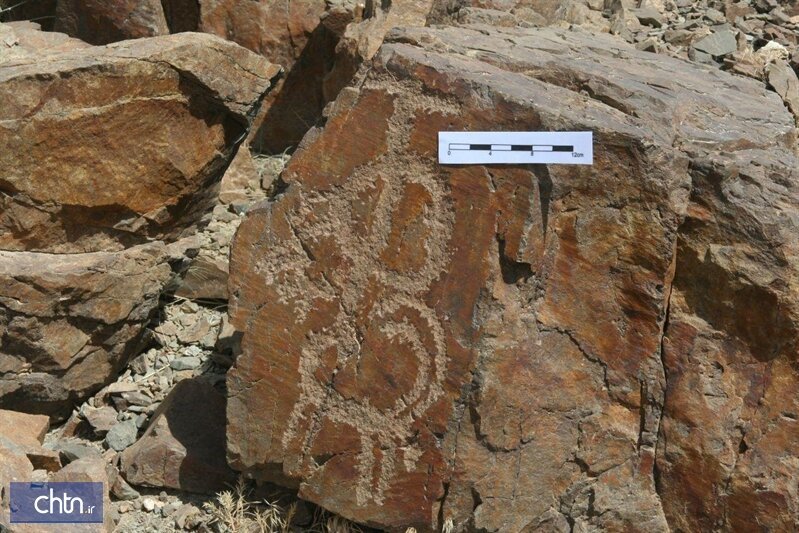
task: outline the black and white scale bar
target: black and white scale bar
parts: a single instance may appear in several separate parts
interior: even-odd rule
[[[491,151],[507,151],[530,152],[542,152],[546,151],[553,152],[574,152],[574,145],[511,145],[465,144],[453,143],[449,145],[449,151],[456,150]]]
[[[444,164],[582,164],[592,164],[593,160],[592,132],[439,132],[439,163]]]

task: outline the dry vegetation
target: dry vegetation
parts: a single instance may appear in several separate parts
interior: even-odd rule
[[[240,478],[235,487],[231,490],[218,493],[215,502],[206,502],[203,507],[211,517],[210,525],[219,533],[287,533],[300,530],[292,525],[297,509],[296,502],[286,506],[265,500],[259,501],[251,501],[251,490],[244,479]],[[365,533],[358,525],[317,507],[311,524],[302,528],[303,533]],[[454,523],[449,519],[443,524],[442,533],[454,533]],[[405,533],[417,533],[415,528],[408,528]]]
[[[210,524],[220,533],[287,533],[298,530],[292,524],[297,508],[295,502],[286,507],[264,500],[255,502],[250,499],[251,491],[244,480],[241,478],[233,490],[220,492],[217,496],[215,502],[208,502],[203,506],[212,518]],[[309,533],[362,533],[362,529],[355,524],[339,516],[333,515],[317,507],[310,526],[303,527],[302,531]]]

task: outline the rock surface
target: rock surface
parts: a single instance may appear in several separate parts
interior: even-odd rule
[[[3,43],[3,53],[0,59],[0,63],[9,63],[15,60],[23,60],[38,56],[44,51],[50,54],[88,48],[90,45],[61,33],[41,31],[41,25],[28,21],[19,21],[0,24],[0,37]]]
[[[56,482],[86,482],[103,483],[103,491],[104,499],[103,506],[104,518],[103,529],[111,532],[114,528],[111,512],[112,508],[109,493],[112,483],[109,479],[109,469],[104,460],[98,457],[86,457],[73,462],[51,476],[50,480]],[[96,531],[96,526],[83,527],[88,531]]]
[[[9,514],[10,498],[10,483],[30,481],[33,471],[33,467],[27,457],[10,449],[0,445],[0,529],[6,530],[10,530]]]
[[[171,240],[192,229],[202,215],[212,207],[223,171],[232,158],[278,67],[233,44],[208,35],[184,34],[124,42],[100,48],[85,48],[53,53],[46,47],[27,57],[9,56],[0,73],[0,143],[5,147],[0,154],[0,192],[0,249],[57,252],[109,251],[155,239]]]
[[[110,381],[149,341],[146,328],[158,306],[158,299],[194,242],[183,238],[207,222],[218,195],[220,179],[247,134],[259,106],[279,68],[239,46],[209,35],[185,34],[124,42],[93,48],[61,34],[37,32],[30,23],[0,24],[5,54],[0,55],[0,165],[0,406],[65,418],[76,401],[88,397]]]
[[[234,239],[231,266],[232,325],[243,331],[242,353],[228,375],[228,458],[233,467],[261,480],[298,484],[300,496],[353,520],[388,529],[440,530],[444,522],[482,531],[563,530],[754,530],[756,522],[778,530],[795,530],[798,500],[792,484],[797,475],[796,413],[799,261],[797,255],[797,148],[794,121],[778,96],[755,81],[636,50],[612,38],[574,31],[467,28],[396,30],[370,65],[358,89],[346,89],[334,103],[324,130],[310,132],[282,176],[289,188],[275,201],[250,211]],[[437,166],[438,130],[592,130],[594,166]]]
[[[390,29],[399,26],[409,27],[416,26],[424,26],[433,6],[435,0],[409,0],[383,6],[374,3],[370,12],[365,12],[361,21],[354,16],[353,22],[347,25],[336,47],[335,62],[330,72],[326,75],[324,89],[325,98],[329,101],[334,99],[342,88],[349,84],[362,62],[372,59],[377,52],[385,36]]]
[[[75,475],[80,469],[62,469],[58,453],[42,446],[50,424],[48,417],[0,409],[0,531],[15,531],[35,533],[47,531],[47,528],[35,524],[15,525],[12,528],[9,522],[10,482],[25,482],[53,480],[58,481],[85,481],[80,474]]]
[[[29,414],[0,409],[0,436],[15,445],[28,447],[41,445],[49,427],[49,420],[46,416]]]
[[[210,33],[231,40],[248,49],[267,57],[272,62],[290,70],[301,55],[319,25],[320,18],[325,10],[325,0],[199,0],[199,24],[195,31]],[[172,4],[179,3],[171,0]]]
[[[164,0],[168,23],[173,31],[200,31],[220,36],[264,56],[270,61],[283,67],[285,76],[264,103],[264,112],[256,123],[263,126],[252,141],[259,151],[278,153],[297,144],[304,134],[317,120],[325,103],[322,93],[322,85],[337,39],[319,23],[326,10],[326,0]]]
[[[45,435],[49,427],[49,420],[47,416],[34,415],[6,410],[0,410],[0,455],[5,454],[5,458],[9,463],[11,468],[16,471],[18,466],[26,463],[20,459],[25,457],[33,468],[49,471],[56,471],[61,468],[61,462],[57,452],[42,447]],[[9,479],[4,479],[2,471],[0,471],[0,491],[7,490],[6,483]],[[10,454],[16,455],[18,458],[10,458]]]
[[[170,34],[164,13],[161,0],[58,0],[55,15],[54,29],[95,45],[100,45],[128,39],[132,39]]]
[[[120,452],[124,451],[137,441],[138,427],[135,420],[130,419],[113,426],[105,437],[105,442],[109,448],[115,451]]]
[[[0,252],[0,385],[0,405],[26,411],[62,415],[68,414],[76,400],[93,393],[118,373],[131,355],[137,353],[145,342],[145,328],[157,307],[160,292],[173,273],[167,260],[166,247],[161,243],[133,247],[125,251],[59,255],[33,252]]]
[[[279,153],[298,144],[305,133],[321,119],[324,106],[335,98],[341,89],[351,81],[361,63],[372,58],[380,46],[386,33],[394,26],[424,26],[432,7],[434,0],[407,0],[402,2],[388,3],[370,2],[366,4],[349,0],[334,0],[329,2],[314,33],[305,44],[301,57],[289,72],[284,83],[268,106],[263,125],[254,138],[254,143],[258,150],[270,153]]]
[[[226,489],[235,479],[236,475],[228,466],[225,460],[225,434],[216,429],[225,426],[225,397],[207,381],[198,379],[180,381],[152,417],[150,424],[143,436],[121,455],[121,472],[129,483],[139,486],[158,487],[167,487],[195,492],[213,493]]]
[[[796,73],[787,62],[780,60],[770,64],[766,68],[766,72],[768,83],[780,96],[789,110],[793,113],[797,120],[799,120],[799,79]]]

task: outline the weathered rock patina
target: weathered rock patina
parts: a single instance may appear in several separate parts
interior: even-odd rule
[[[747,529],[760,522],[782,531],[796,528],[796,419],[797,281],[797,162],[795,122],[778,97],[754,81],[633,49],[612,38],[574,31],[475,28],[394,30],[356,87],[345,89],[334,104],[324,130],[311,131],[282,176],[288,187],[276,200],[251,211],[235,236],[231,266],[231,320],[244,334],[241,355],[228,376],[228,457],[233,467],[259,479],[299,485],[299,495],[358,522],[394,530],[438,530],[445,521],[483,531],[603,529],[617,531]],[[590,130],[594,132],[594,166],[439,166],[436,161],[438,130]]]
[[[54,30],[79,38],[91,44],[100,45],[123,40],[170,34],[161,0],[58,0],[54,16]]]
[[[0,58],[0,146],[0,192],[0,249],[74,253],[118,249],[156,239],[173,240],[191,230],[214,203],[222,174],[248,130],[252,117],[279,69],[261,57],[234,44],[209,35],[181,34],[117,43],[103,47],[50,48],[50,43],[42,43],[39,49],[17,46],[20,52]]]
[[[145,329],[157,307],[159,294],[172,275],[166,247],[162,242],[134,247],[120,252],[101,252],[78,254],[49,254],[30,252],[0,252],[0,406],[31,412],[51,414],[58,418],[68,415],[76,401],[97,391],[117,374],[131,355],[137,353],[146,342]]]
[[[59,33],[40,33],[32,23],[0,24],[3,52],[0,56],[0,313],[0,406],[64,418],[75,404],[111,381],[148,340],[146,329],[158,306],[158,299],[193,242],[183,237],[195,231],[217,200],[220,179],[247,134],[259,105],[280,68],[235,44],[209,35],[187,34],[121,42],[103,47],[92,47]]]

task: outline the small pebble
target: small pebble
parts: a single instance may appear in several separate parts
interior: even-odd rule
[[[143,509],[148,512],[152,512],[155,508],[156,504],[154,500],[150,498],[144,498],[141,503]]]

